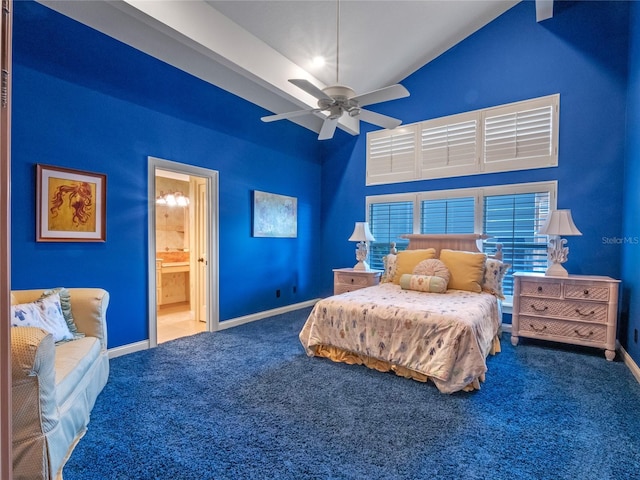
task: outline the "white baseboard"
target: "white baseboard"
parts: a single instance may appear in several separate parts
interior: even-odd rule
[[[320,299],[315,299],[307,301],[261,312],[219,322],[218,326],[218,330],[222,330],[234,327],[254,321],[289,312],[315,305]]]
[[[320,298],[260,312],[257,313],[219,322],[217,329],[218,331],[227,329],[258,320],[308,307],[315,305],[320,300]],[[141,341],[109,349],[108,354],[110,359],[138,351],[145,350],[150,348],[150,343],[148,339]]]
[[[141,350],[145,350],[150,348],[150,343],[148,339],[143,341],[137,342],[114,348],[108,349],[108,355],[110,359],[114,358]]]
[[[618,350],[622,357],[624,363],[629,369],[637,381],[640,383],[640,369],[633,359],[626,351],[622,346],[618,346]]]

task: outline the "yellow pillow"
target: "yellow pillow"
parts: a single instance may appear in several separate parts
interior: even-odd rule
[[[398,253],[396,260],[396,270],[393,279],[393,283],[398,284],[400,283],[400,277],[404,274],[412,274],[414,269],[421,261],[435,258],[436,253],[434,248],[430,248],[428,249],[405,250]]]
[[[448,288],[468,291],[480,293],[482,290],[482,286],[486,256],[484,253],[478,253],[443,249],[440,253],[440,259],[447,267],[450,273],[450,279],[448,284]]]

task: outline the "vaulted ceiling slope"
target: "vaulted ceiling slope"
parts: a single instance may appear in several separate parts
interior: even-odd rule
[[[306,78],[320,88],[337,83],[348,85],[359,93],[375,90],[400,81],[517,4],[520,0],[340,0],[252,0],[236,1],[200,0],[127,0],[103,1],[39,0],[45,5],[54,10],[275,113],[280,113],[316,106],[316,99],[287,81],[292,78]],[[320,132],[323,116],[308,115],[294,119],[298,123],[316,132]],[[338,127],[354,135],[359,132],[358,120],[344,115]],[[310,60],[317,55],[323,55],[328,61],[322,69],[313,69]],[[336,69],[336,49],[340,55]]]

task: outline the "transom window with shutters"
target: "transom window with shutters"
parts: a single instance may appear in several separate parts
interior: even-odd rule
[[[430,120],[389,130],[374,131],[367,134],[367,185],[391,183],[504,171],[558,166],[558,154],[559,94]]]
[[[537,233],[551,209],[555,208],[557,183],[553,181],[488,187],[367,197],[368,220],[376,241],[371,243],[370,263],[373,268],[383,269],[382,257],[388,253],[391,242],[396,242],[396,247],[399,251],[406,248],[408,241],[401,238],[401,234],[412,233],[440,234],[445,233],[483,233],[490,236],[483,244],[486,253],[495,253],[498,243],[502,249],[504,262],[512,265],[504,281],[505,295],[512,296],[513,282],[512,275],[513,271],[528,272],[544,272],[547,266],[547,236]]]

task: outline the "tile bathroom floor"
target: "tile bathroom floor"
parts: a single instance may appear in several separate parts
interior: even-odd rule
[[[163,306],[158,310],[157,319],[157,342],[161,343],[181,337],[191,335],[202,332],[206,330],[206,323],[194,320],[194,313],[190,310],[188,302],[179,304]]]

